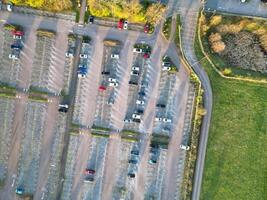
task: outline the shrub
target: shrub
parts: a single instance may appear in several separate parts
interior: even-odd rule
[[[220,15],[214,15],[216,16],[212,16],[210,20],[210,24],[209,22],[210,26],[216,26],[221,23],[222,20],[222,16]]]
[[[231,75],[232,71],[230,68],[226,68],[221,72],[226,76],[227,76]]]

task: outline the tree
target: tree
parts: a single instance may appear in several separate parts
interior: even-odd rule
[[[211,47],[214,52],[218,53],[222,52],[225,48],[225,45],[220,34],[218,33],[211,33],[210,37],[209,35],[209,40]]]
[[[222,20],[222,16],[220,15],[214,15],[216,16],[212,16],[210,20],[210,24],[209,22],[210,26],[216,26],[221,23]]]

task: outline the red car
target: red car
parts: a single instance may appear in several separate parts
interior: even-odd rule
[[[106,89],[106,87],[102,85],[99,87],[100,92],[101,91],[105,91]]]
[[[150,54],[148,53],[144,53],[143,58],[147,59],[150,58]]]
[[[95,170],[91,169],[85,169],[85,173],[86,175],[95,174]]]
[[[22,31],[16,30],[12,30],[12,34],[18,36],[23,36],[24,34],[24,32]]]
[[[149,32],[149,24],[145,24],[144,28],[144,32],[147,33]]]
[[[124,20],[122,19],[120,19],[118,23],[118,29],[123,29]]]

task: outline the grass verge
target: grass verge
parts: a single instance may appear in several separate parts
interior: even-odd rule
[[[238,197],[238,199],[263,200],[267,195],[266,191],[267,157],[266,151],[267,149],[267,139],[266,135],[267,131],[267,85],[242,81],[226,79],[219,76],[214,70],[209,62],[204,57],[201,51],[198,39],[196,37],[195,46],[195,52],[202,66],[207,72],[211,82],[213,93],[213,109],[207,149],[202,187],[201,199],[210,200],[219,200],[223,199],[234,200]]]
[[[168,17],[164,23],[163,25],[162,32],[166,39],[169,40],[170,36],[171,30],[172,17]]]

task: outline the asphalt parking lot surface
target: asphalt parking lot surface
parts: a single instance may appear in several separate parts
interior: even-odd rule
[[[24,96],[8,104],[0,101],[0,112],[11,114],[2,122],[6,124],[4,136],[8,136],[11,130],[11,139],[5,138],[16,147],[0,158],[0,170],[7,166],[10,171],[2,173],[5,184],[0,193],[0,199],[16,199],[15,187],[23,187],[27,193],[33,194],[35,199],[56,199],[58,186],[63,183],[63,187],[60,199],[120,199],[136,199],[149,198],[153,196],[157,199],[168,199],[170,193],[177,193],[178,181],[183,179],[178,169],[173,168],[183,156],[178,148],[182,140],[186,142],[186,138],[183,134],[184,121],[189,85],[188,73],[180,62],[176,52],[159,34],[149,36],[143,33],[93,25],[87,25],[83,27],[76,26],[72,22],[28,15],[14,14],[9,14],[0,12],[0,17],[7,22],[19,24],[24,27],[25,31],[24,45],[21,58],[18,62],[19,71],[5,71],[18,78],[11,80],[0,77],[0,81],[17,84],[22,88],[27,88],[31,85],[45,91],[58,94],[62,89],[69,94],[71,72],[73,68],[74,58],[65,56],[68,49],[75,44],[68,40],[68,34],[72,32],[92,38],[88,45],[82,45],[80,54],[87,54],[87,59],[81,58],[78,64],[87,64],[88,70],[85,77],[78,77],[72,122],[86,128],[77,135],[71,135],[68,148],[64,177],[60,179],[59,172],[61,167],[60,158],[67,121],[65,113],[58,113],[57,109],[61,99],[54,97],[47,103],[39,103],[30,101]],[[149,143],[152,132],[161,133],[165,127],[167,135],[171,137],[168,149],[160,149],[158,153],[158,164],[149,164],[150,150]],[[165,53],[169,55],[180,70],[176,75],[161,73],[161,60]],[[91,128],[93,124],[100,127],[111,128],[110,137],[92,137],[87,129]],[[131,130],[140,133],[140,140],[136,142],[131,142],[121,139],[120,134],[121,130]],[[8,48],[12,38],[1,30],[0,56],[6,56],[3,48]],[[144,58],[144,53],[132,52],[136,44],[147,44],[152,50],[150,58]],[[38,28],[54,31],[56,35],[51,38],[35,36]],[[168,124],[154,122],[157,116],[163,118],[169,118],[173,121]],[[120,45],[110,46],[104,44],[105,39],[119,41]],[[158,102],[167,104],[165,109],[155,108]],[[133,122],[133,114],[140,114],[140,122]],[[172,177],[178,177],[174,179],[175,187],[170,184]],[[138,151],[140,155],[134,155],[131,151]],[[132,173],[136,174],[134,179],[128,175]],[[9,66],[15,65],[7,59]],[[129,84],[129,80],[138,84]],[[7,161],[3,159],[10,155]],[[24,130],[22,135],[19,130]],[[93,181],[88,180],[93,177]]]
[[[244,3],[243,3],[239,0],[207,0],[204,6],[204,9],[211,12],[216,11],[229,13],[243,15],[248,16],[267,17],[267,5],[261,2],[261,0],[250,0]]]

